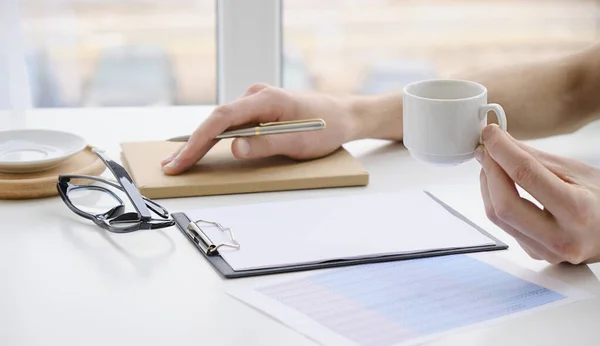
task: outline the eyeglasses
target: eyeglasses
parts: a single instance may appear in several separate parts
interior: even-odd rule
[[[103,151],[94,148],[93,152],[103,161],[116,179],[116,182],[98,177],[85,175],[59,175],[57,185],[58,192],[64,202],[71,211],[84,218],[91,220],[97,225],[111,232],[120,233],[127,233],[139,230],[159,229],[172,226],[176,223],[170,216],[168,211],[157,203],[141,195],[127,170],[116,162],[105,155]],[[124,198],[130,201],[135,211],[128,211]],[[73,180],[91,181],[95,184],[75,184]],[[158,216],[153,217],[152,212]]]

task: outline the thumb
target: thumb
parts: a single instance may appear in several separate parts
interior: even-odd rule
[[[276,155],[284,155],[289,154],[287,149],[290,145],[290,139],[285,136],[280,135],[276,136],[266,136],[246,137],[236,138],[232,143],[232,152],[235,157],[247,159],[268,157]]]

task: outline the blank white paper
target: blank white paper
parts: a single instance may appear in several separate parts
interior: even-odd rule
[[[443,249],[466,248],[480,246],[492,246],[496,243],[489,237],[455,216],[421,190],[410,190],[401,192],[368,194],[337,197],[308,199],[270,203],[263,203],[186,211],[189,218],[215,221],[231,229],[241,246],[238,250],[223,248],[219,250],[225,261],[235,270],[275,267],[301,263],[312,263],[330,260],[347,259],[404,253],[411,253]],[[227,234],[214,227],[201,225],[203,229],[215,243],[228,241]]]

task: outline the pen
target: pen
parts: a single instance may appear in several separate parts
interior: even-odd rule
[[[308,119],[306,120],[301,120],[287,121],[262,123],[254,127],[232,130],[224,132],[215,138],[219,139],[252,136],[256,136],[276,134],[287,133],[310,131],[323,129],[327,126],[323,119]],[[190,135],[184,135],[186,136],[181,136],[170,138],[166,141],[175,142],[185,142],[189,140]]]

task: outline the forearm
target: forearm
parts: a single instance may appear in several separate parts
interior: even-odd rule
[[[509,133],[519,139],[539,138],[573,132],[599,117],[600,102],[598,91],[600,87],[600,44],[575,54],[552,60],[516,65],[459,77],[479,82],[488,88],[488,102],[501,104],[506,112]],[[489,122],[495,122],[495,114],[489,113]]]
[[[520,139],[537,138],[572,132],[592,121],[600,118],[600,43],[576,54],[549,61],[534,62],[457,76],[455,78],[471,80],[485,85],[488,90],[488,102],[502,105],[506,113],[509,132],[515,137]],[[373,138],[395,140],[402,140],[402,96],[401,91],[377,96],[356,96],[347,98],[346,102],[356,124],[352,139]],[[495,115],[490,111],[489,122],[495,122]]]

